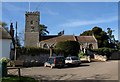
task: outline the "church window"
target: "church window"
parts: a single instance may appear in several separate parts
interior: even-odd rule
[[[43,48],[48,48],[48,46],[49,45],[45,44],[44,43]]]
[[[34,32],[34,28],[35,27],[31,26],[31,32]]]
[[[33,20],[29,23],[34,24],[34,21]]]

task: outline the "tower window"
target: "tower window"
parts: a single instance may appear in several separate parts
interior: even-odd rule
[[[33,20],[29,23],[34,24]]]

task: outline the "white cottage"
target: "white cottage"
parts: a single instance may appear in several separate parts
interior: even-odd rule
[[[0,58],[3,57],[11,58],[10,57],[10,53],[12,41],[11,35],[8,33],[8,31],[1,26],[0,27]]]

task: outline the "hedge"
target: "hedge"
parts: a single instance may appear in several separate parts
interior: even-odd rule
[[[48,49],[39,48],[33,47],[18,47],[17,50],[17,56],[22,55],[32,55],[32,56],[36,55],[45,54],[49,54],[50,50]]]
[[[92,49],[93,52],[98,54],[99,55],[103,55],[104,56],[105,55],[109,58],[110,57],[112,53],[116,51],[115,49],[103,47],[103,48],[96,49]]]

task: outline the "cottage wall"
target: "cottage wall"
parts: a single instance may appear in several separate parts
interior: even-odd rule
[[[24,65],[28,66],[26,65],[29,64],[31,65],[31,63],[38,64],[38,65],[42,65],[46,62],[49,57],[49,54],[42,54],[36,55],[34,56],[30,55],[26,54],[28,55],[21,55],[16,59],[21,61],[25,64]]]
[[[2,46],[0,46],[0,50],[3,50],[1,51],[0,52],[2,52],[2,54],[0,54],[1,56],[0,57],[5,57],[10,58],[10,53],[12,40],[10,39],[0,39],[0,43],[2,43]]]

